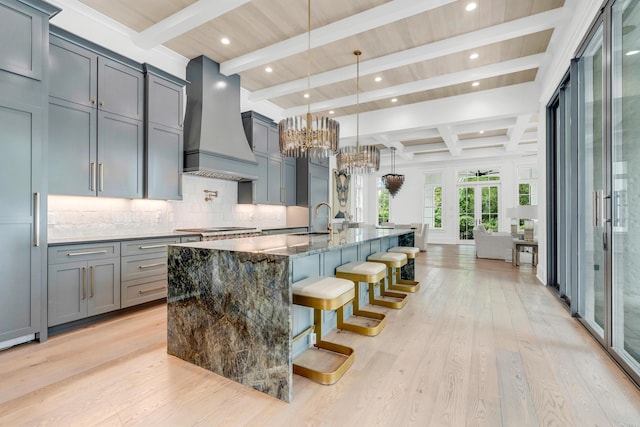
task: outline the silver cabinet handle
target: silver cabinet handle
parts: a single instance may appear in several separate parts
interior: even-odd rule
[[[83,283],[82,290],[82,300],[86,299],[87,287],[87,280],[86,267],[82,267],[82,279]]]
[[[139,246],[139,249],[143,250],[148,249],[161,248],[165,248],[169,245],[165,244],[155,244],[157,245],[153,245]]]
[[[90,165],[90,189],[91,191],[95,191],[96,183],[96,173],[95,162],[91,162]]]
[[[95,271],[94,266],[90,266],[90,274],[91,278],[90,287],[90,298],[93,298],[94,296],[94,287],[95,283],[94,272]]]
[[[166,266],[166,263],[154,263],[156,264],[140,265],[137,267],[140,269],[144,269],[156,267],[162,266]]]
[[[167,286],[161,286],[159,287],[151,288],[143,290],[139,290],[139,294],[143,294],[152,292],[160,290],[163,290],[167,288]]]
[[[82,252],[68,253],[67,256],[80,256],[89,255],[102,254],[106,254],[107,252],[107,250],[99,250],[97,251],[90,251]]]
[[[593,191],[592,194],[592,223],[593,227],[597,227],[599,223],[599,205],[600,207],[599,198],[599,192],[597,191]]]
[[[35,192],[34,195],[34,207],[33,205],[34,212],[33,216],[34,226],[34,240],[33,242],[35,247],[40,247],[40,192]]]
[[[102,192],[104,191],[104,167],[103,163],[101,163],[98,165],[99,169],[99,176],[100,174],[99,181],[99,191]]]

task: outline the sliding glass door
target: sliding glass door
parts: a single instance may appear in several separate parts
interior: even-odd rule
[[[611,208],[612,247],[612,299],[613,329],[612,346],[617,356],[640,372],[640,221],[633,220],[634,212],[640,209],[640,99],[640,27],[640,1],[618,1],[614,3],[612,10],[612,190]]]
[[[605,210],[606,200],[606,182],[604,122],[604,26],[600,26],[591,39],[578,63],[578,169],[579,173],[578,186],[578,280],[581,285],[579,289],[578,312],[592,331],[604,344],[605,332],[607,325],[607,293],[605,289],[605,279],[608,268],[606,262],[607,243]]]

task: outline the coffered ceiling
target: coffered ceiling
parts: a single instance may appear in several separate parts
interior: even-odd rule
[[[162,45],[187,58],[204,55],[220,63],[224,74],[240,73],[242,86],[249,91],[249,101],[270,101],[282,110],[282,117],[306,113],[308,101],[313,112],[335,118],[341,122],[344,136],[341,143],[353,143],[355,132],[355,113],[360,112],[361,142],[398,148],[399,160],[418,161],[433,159],[489,157],[500,155],[536,155],[538,102],[536,88],[550,61],[549,50],[572,14],[563,0],[311,0],[311,88],[309,102],[304,96],[307,91],[307,0],[80,0],[84,4],[131,29],[131,39],[139,48],[150,49]],[[361,50],[359,108],[356,103],[356,49]],[[470,2],[478,3],[474,10],[466,11]],[[471,113],[469,105],[485,105]]]

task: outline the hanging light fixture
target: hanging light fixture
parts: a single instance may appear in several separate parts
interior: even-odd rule
[[[387,174],[382,177],[385,187],[393,198],[396,195],[402,186],[404,182],[405,176],[395,173],[395,147],[391,147],[392,153],[392,164],[391,173]]]
[[[307,75],[308,81],[308,110],[306,116],[299,116],[286,118],[280,121],[278,128],[279,132],[279,143],[281,155],[288,157],[309,157],[314,158],[327,157],[338,152],[339,123],[327,117],[312,117],[310,105],[311,49],[311,0],[308,0],[308,46],[307,59],[308,71]]]
[[[377,147],[370,145],[366,145],[360,146],[359,139],[359,63],[361,51],[357,50],[353,52],[357,60],[356,98],[357,103],[356,118],[356,146],[342,147],[337,156],[337,170],[352,174],[367,174],[375,172],[379,170],[380,162],[380,153]]]

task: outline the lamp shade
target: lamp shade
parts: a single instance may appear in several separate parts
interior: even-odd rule
[[[516,207],[517,211],[517,218],[522,219],[537,219],[538,217],[538,206],[536,205],[520,205]]]
[[[518,218],[517,213],[517,208],[515,207],[511,207],[513,208],[507,208],[506,211],[506,216],[509,218],[516,219]]]

